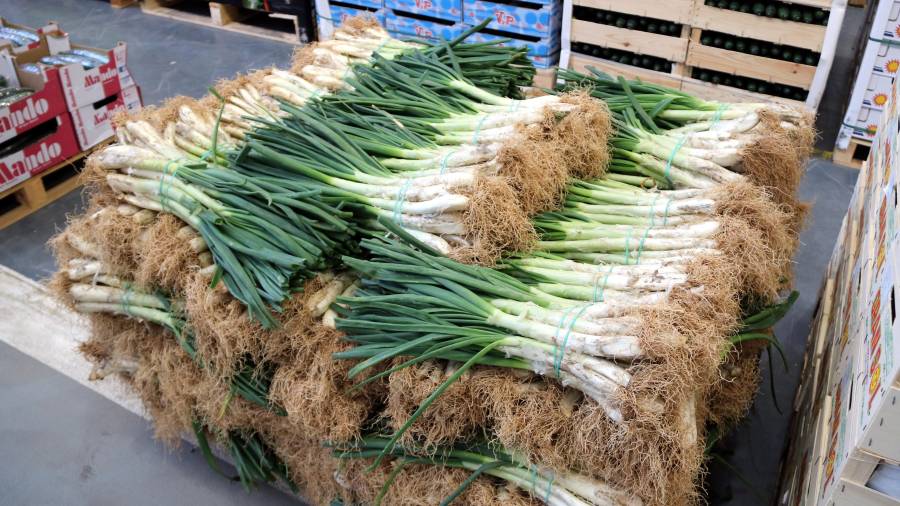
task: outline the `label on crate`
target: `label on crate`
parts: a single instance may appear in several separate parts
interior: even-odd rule
[[[405,16],[403,14],[393,10],[389,10],[386,17],[386,29],[393,34],[397,34],[399,38],[407,38],[412,37],[433,40],[448,40],[456,37],[464,31],[465,27],[462,23],[447,24],[440,22]]]
[[[58,73],[56,69],[47,69],[46,73],[40,75],[26,76],[30,80],[21,84],[37,91],[30,95],[0,108],[0,142],[8,140],[66,111],[66,104],[63,96]]]
[[[547,36],[559,32],[562,23],[561,21],[562,5],[558,2],[543,4],[537,3],[532,6],[518,5],[512,5],[480,0],[476,0],[465,4],[464,19],[469,25],[476,25],[487,18],[492,19],[487,28],[504,32],[516,33],[540,37]]]
[[[385,0],[386,7],[396,9],[400,11],[413,13],[450,21],[463,21],[463,0]]]
[[[95,104],[90,105],[70,111],[73,119],[75,131],[82,150],[86,150],[111,137],[114,133],[112,122],[113,117],[122,111],[132,113],[141,109],[141,99],[138,87],[133,86],[122,90],[117,94],[115,100],[107,104],[99,106]]]
[[[331,20],[334,24],[336,28],[340,27],[347,19],[358,16],[370,16],[375,18],[380,25],[385,26],[385,14],[383,9],[375,11],[363,8],[358,8],[349,6],[330,4]]]

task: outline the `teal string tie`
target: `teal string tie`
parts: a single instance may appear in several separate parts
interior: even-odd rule
[[[555,481],[555,472],[554,470],[551,474],[550,479],[549,479],[546,491],[544,498],[544,502],[545,504],[549,504],[549,499],[552,492],[552,488]]]
[[[449,158],[454,154],[460,150],[455,149],[450,151],[449,151],[443,156],[441,160],[440,165],[439,175],[444,175],[448,169]]]
[[[129,300],[133,292],[131,283],[126,282],[124,286],[125,290],[120,306],[122,312],[127,315],[133,315],[130,311],[130,304]]]
[[[406,199],[407,193],[413,181],[411,177],[406,180],[398,193],[396,201],[393,210],[393,221],[403,226],[402,213],[402,207]]]
[[[473,144],[477,144],[479,135],[482,128],[487,118],[492,114],[486,113],[481,119],[476,127],[475,131],[474,131],[471,143]]]
[[[212,157],[212,150],[206,150],[201,154],[200,159],[202,161],[207,161],[207,160],[211,155]]]
[[[170,176],[174,180],[178,170],[178,166],[176,165],[174,170],[170,171],[170,167],[178,161],[175,160],[169,160],[165,165],[163,169],[158,190],[161,209],[162,208],[165,212],[170,210],[168,203],[169,198],[167,194],[166,187],[171,187],[173,183],[167,181],[167,176]]]
[[[373,55],[377,53],[392,41],[391,37],[387,37],[379,45],[372,53]]]
[[[601,277],[599,272],[595,273],[594,280],[592,299],[593,302],[602,302],[604,299],[604,293],[609,278],[614,268],[614,264],[610,264],[605,274]],[[602,285],[601,281],[602,278]]]
[[[720,121],[725,111],[729,108],[729,104],[721,103],[717,109],[715,114],[711,122],[710,128],[715,127]]]
[[[624,265],[630,265],[631,256],[630,245],[631,239],[633,235],[634,229],[633,227],[629,227],[628,234],[626,237],[624,251]]]
[[[640,241],[635,261],[635,264],[639,264],[644,248],[645,242],[650,232],[655,226],[655,209],[657,201],[661,193],[657,193],[652,201],[649,212],[649,225],[645,229]]]
[[[674,147],[669,156],[666,163],[664,171],[664,177],[669,187],[674,187],[670,177],[671,168],[675,157],[682,147],[687,140],[688,136],[686,135],[681,137]]]
[[[663,222],[663,226],[666,226],[669,215],[670,206],[673,201],[671,198],[667,200],[666,206],[664,211]]]
[[[590,304],[586,304],[581,306],[574,306],[568,309],[561,320],[557,330],[557,338],[558,336],[558,332],[569,313],[573,310],[580,307],[579,311],[574,316],[568,323],[561,345],[556,346],[554,350],[554,371],[558,379],[561,375],[561,365],[566,350],[567,342],[576,322],[586,311],[590,306]]]

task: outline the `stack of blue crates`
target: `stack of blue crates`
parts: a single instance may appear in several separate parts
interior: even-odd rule
[[[335,29],[339,28],[346,19],[353,17],[362,15],[374,17],[383,27],[385,24],[385,17],[384,0],[330,0],[329,4],[331,12],[331,16]]]
[[[467,27],[476,25],[488,18],[492,20],[487,26],[485,31],[474,34],[469,40],[476,41],[487,41],[499,39],[512,39],[506,45],[527,48],[529,56],[537,68],[550,68],[558,63],[561,42],[562,0],[533,0],[509,2],[505,0],[496,1],[480,0],[465,0],[464,13],[464,21]]]
[[[537,68],[549,68],[559,62],[562,0],[500,0],[496,1],[480,0],[332,0],[330,4],[336,27],[348,16],[370,13],[396,38],[451,39],[459,35],[468,28],[478,24],[489,18],[490,22],[485,31],[477,33],[468,39],[473,42],[511,39],[503,45],[527,48],[529,56]]]

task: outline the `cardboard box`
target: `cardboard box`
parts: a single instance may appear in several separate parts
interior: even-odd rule
[[[71,44],[68,35],[62,32],[44,34],[39,46],[11,56],[12,60],[17,66],[27,63],[39,63],[41,58],[74,49],[85,49],[106,55],[110,62],[87,70],[78,63],[54,66],[58,70],[64,98],[69,110],[92,104],[117,93],[122,89],[135,85],[127,66],[127,45],[122,41],[112,49],[106,50]]]
[[[881,115],[880,110],[884,104],[879,105],[890,92],[885,85],[900,69],[900,1],[883,1],[878,3],[867,42],[843,120],[843,125],[839,132],[835,148],[843,150],[848,148],[851,138],[872,140]]]
[[[406,14],[392,9],[388,9],[385,27],[392,35],[398,38],[407,38],[411,37],[432,40],[450,40],[461,34],[465,29],[465,25],[436,19],[430,19]]]
[[[463,20],[463,0],[385,0],[385,6],[399,11],[413,13],[453,22],[458,22]]]
[[[117,93],[94,104],[89,105],[70,111],[75,131],[81,150],[86,150],[113,136],[114,130],[111,119],[120,112],[135,112],[141,109],[142,103],[139,89],[136,85],[121,90]]]
[[[9,52],[13,54],[17,54],[25,51],[39,47],[41,41],[40,36],[49,33],[59,31],[57,24],[52,22],[42,27],[34,28],[9,22],[5,18],[0,18],[0,26],[12,28],[27,31],[39,36],[38,41],[22,46],[17,46],[11,40],[0,38],[0,52]]]
[[[482,0],[474,0],[465,4],[464,11],[464,21],[471,25],[477,25],[488,17],[492,20],[486,28],[490,29],[505,32],[536,36],[539,37],[552,36],[559,33],[562,25],[562,3],[557,1],[546,3],[537,2],[520,3],[516,5],[512,5]]]
[[[16,65],[8,53],[0,54],[0,75],[7,79],[13,86],[25,87],[35,90],[33,94],[8,105],[0,108],[0,142],[6,141],[38,125],[63,113],[66,109],[66,104],[62,92],[61,80],[57,69],[49,67],[40,67],[40,73],[33,73],[22,71]]]
[[[31,129],[23,135],[32,135],[38,132],[43,134],[23,147],[0,158],[0,191],[5,190],[49,168],[59,164],[80,152],[69,113],[64,113]]]
[[[383,27],[385,24],[385,13],[384,9],[375,10],[368,8],[337,4],[332,3],[329,7],[331,12],[331,18],[334,22],[335,28],[339,28],[347,19],[357,16],[366,15],[374,17]]]

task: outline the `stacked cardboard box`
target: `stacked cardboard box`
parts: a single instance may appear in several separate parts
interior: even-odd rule
[[[878,466],[900,465],[900,343],[895,343],[895,336],[900,334],[897,299],[900,294],[900,238],[897,234],[897,224],[900,217],[898,165],[898,85],[896,81],[887,91],[888,100],[883,109],[869,159],[864,165],[828,269],[816,319],[812,327],[799,388],[796,397],[790,449],[783,464],[780,505],[900,505],[900,501],[866,486]]]
[[[90,149],[113,135],[111,118],[121,111],[134,111],[141,107],[140,93],[127,68],[125,43],[120,43],[110,50],[91,48],[75,44],[53,24],[32,32],[40,34],[39,41],[26,47],[0,43],[0,74],[9,86],[35,90],[32,94],[0,107],[0,191],[4,196],[15,187],[32,177],[60,165],[82,152]],[[86,70],[81,64],[45,65],[40,59],[74,49],[86,49],[106,56],[109,62]]]
[[[900,0],[879,2],[862,60],[843,121],[843,126],[838,136],[837,149],[847,149],[852,138],[871,141],[874,137],[889,96],[892,82],[900,69]]]

